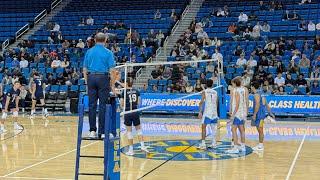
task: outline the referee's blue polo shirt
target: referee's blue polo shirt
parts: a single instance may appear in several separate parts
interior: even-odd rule
[[[89,73],[104,73],[109,72],[110,69],[114,67],[115,67],[115,62],[113,54],[109,49],[105,48],[103,44],[96,44],[96,45],[87,51],[84,60],[84,68],[86,68]]]

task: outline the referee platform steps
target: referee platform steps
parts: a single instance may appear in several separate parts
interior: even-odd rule
[[[149,60],[151,61],[148,62],[167,62],[167,58],[170,54],[170,53],[180,36],[181,35],[188,29],[192,21],[196,16],[202,5],[204,1],[205,0],[192,0],[188,6],[187,4],[187,6],[183,12],[180,19],[175,25],[171,31],[171,35],[167,37],[164,43],[163,47],[161,47],[157,50],[156,57]],[[151,72],[156,68],[152,66],[148,66],[146,67],[141,69],[137,74],[137,76],[134,83],[135,88],[143,88],[145,84],[146,86],[147,84],[149,79],[151,79]]]

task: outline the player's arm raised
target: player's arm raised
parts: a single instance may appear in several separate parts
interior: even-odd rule
[[[257,95],[254,95],[255,107],[254,108],[253,117],[252,117],[254,121],[256,118],[256,116],[259,110],[260,106],[260,99],[259,95],[255,94]]]
[[[199,112],[198,117],[201,121],[202,118],[203,112],[203,104],[205,100],[205,93],[203,90],[202,95],[202,97],[200,102],[199,105]]]

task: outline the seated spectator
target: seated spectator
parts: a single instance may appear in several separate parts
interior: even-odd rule
[[[60,61],[58,56],[52,61],[51,66],[51,68],[57,68],[61,67],[61,61]]]
[[[77,43],[76,48],[81,48],[82,50],[85,46],[85,44],[82,39],[79,39],[79,42]]]
[[[55,23],[54,28],[51,30],[54,32],[59,32],[60,30],[60,25],[57,23]]]
[[[250,40],[252,35],[250,31],[249,32],[249,28],[246,28],[242,35],[242,37],[246,40]]]
[[[48,38],[48,44],[54,44],[56,39],[56,36],[54,32],[51,32],[49,37]]]
[[[162,78],[165,79],[170,79],[172,75],[172,73],[171,68],[167,67],[165,67],[164,72],[162,74]]]
[[[261,1],[259,3],[259,9],[262,11],[268,10],[268,7],[263,3],[265,2]]]
[[[260,30],[257,29],[253,29],[252,33],[251,34],[251,39],[256,40],[256,41],[260,39]]]
[[[284,16],[283,14],[282,20],[296,20],[300,19],[300,17],[295,11],[292,13],[291,14],[289,10],[286,10]]]
[[[302,1],[298,4],[300,5],[304,4],[308,4],[311,3],[311,0],[300,0]]]
[[[239,44],[236,48],[236,51],[235,49],[234,54],[235,56],[239,56],[244,53],[244,50],[242,49],[240,45]]]
[[[235,23],[233,23],[229,25],[228,29],[228,33],[231,33],[236,34],[237,30],[237,27]]]
[[[292,86],[292,87],[296,85],[296,83],[294,79],[293,81],[291,74],[287,74],[285,82],[286,87],[287,86]]]
[[[199,31],[197,35],[197,39],[203,39],[208,38],[208,35],[203,29]]]
[[[223,56],[220,52],[220,50],[221,49],[217,48],[215,50],[215,54],[214,52],[211,58],[212,58],[212,61],[213,59],[215,63],[222,62],[223,62]]]
[[[279,73],[281,73],[286,72],[286,68],[284,64],[280,61],[278,62],[277,62],[276,66],[278,74]]]
[[[259,21],[258,20],[256,24],[253,28],[253,30],[256,30],[260,32],[262,28],[262,26],[261,26]]]
[[[245,67],[247,63],[247,61],[244,57],[244,55],[240,55],[240,58],[237,60],[236,65],[237,67],[241,67],[245,68]]]
[[[313,50],[320,50],[320,40],[316,40],[316,42],[313,47]]]
[[[279,87],[286,85],[285,84],[285,80],[282,76],[282,73],[278,73],[277,77],[274,79],[274,84],[278,86]]]
[[[320,66],[314,66],[314,68],[311,73],[310,77],[311,79],[320,78]]]
[[[295,45],[294,44],[293,40],[288,40],[286,46],[286,50],[292,51],[296,49]]]
[[[94,23],[94,19],[90,16],[89,16],[86,21],[86,24],[89,25],[93,25]]]
[[[158,42],[158,46],[160,47],[165,37],[162,31],[160,29],[156,36],[156,38]]]
[[[316,29],[316,28],[315,24],[311,21],[309,21],[308,25],[307,28],[308,26],[308,31],[315,31]]]
[[[151,75],[153,79],[161,79],[162,71],[161,72],[161,67],[160,66],[156,66],[156,69],[151,72]]]
[[[278,89],[276,93],[274,94],[279,95],[286,95],[286,91],[285,93],[284,88],[283,86],[279,87],[278,88]]]
[[[276,9],[276,5],[275,1],[271,1],[269,4],[269,11],[274,11]]]
[[[224,10],[221,9],[223,8],[218,8],[216,15],[218,17],[225,17],[226,15]]]
[[[269,23],[268,25],[267,21],[264,21],[263,26],[262,24],[261,30],[264,32],[270,32],[271,29]]]
[[[312,85],[311,86],[311,90],[310,94],[313,95],[320,95],[320,86],[318,82],[319,81],[314,81]]]
[[[154,17],[154,19],[161,19],[161,13],[159,9],[155,12]]]
[[[299,63],[299,67],[308,68],[310,67],[310,61],[306,56],[305,54],[302,54],[302,57]]]
[[[62,44],[62,48],[64,49],[68,49],[70,46],[70,42],[68,40],[64,40],[64,42]]]
[[[213,62],[210,62],[206,67],[206,72],[213,73],[215,71],[215,67]]]
[[[86,25],[85,18],[81,18],[80,22],[78,26],[85,26]]]
[[[296,87],[294,87],[293,92],[289,94],[292,95],[303,95],[303,93],[299,91],[300,90]]]
[[[216,37],[214,37],[214,38],[211,42],[212,47],[213,46],[220,47],[222,45],[222,41],[220,40]]]
[[[204,89],[201,83],[200,79],[199,78],[196,82],[196,84],[194,86],[194,91],[196,92],[200,92]]]
[[[248,18],[249,21],[254,21],[258,20],[258,19],[257,15],[256,15],[254,10],[252,10],[249,15]]]
[[[64,39],[62,34],[63,33],[59,32],[58,31],[57,40],[55,43],[59,44],[63,42]]]
[[[248,59],[246,66],[248,67],[246,68],[255,69],[257,66],[257,61],[255,60],[253,56],[250,56],[249,61]]]
[[[299,86],[307,86],[307,82],[304,78],[304,74],[299,74],[298,79],[296,81],[296,85]]]
[[[202,27],[212,27],[213,26],[213,22],[211,21],[210,17],[206,16],[202,18],[201,21]]]
[[[244,87],[250,88],[251,83],[251,79],[249,74],[247,73],[245,73],[242,77],[242,83]]]
[[[12,63],[11,61],[11,66],[14,68],[19,68],[20,67],[20,63],[17,57],[14,57]]]
[[[320,22],[316,24],[316,30],[318,30],[319,32],[320,28]]]
[[[60,66],[63,68],[68,68],[70,64],[66,56],[65,56],[63,61],[62,61]]]
[[[276,8],[276,10],[280,10],[284,9],[284,6],[282,1],[277,1],[275,2]]]
[[[225,5],[223,9],[224,9],[224,12],[225,16],[229,16],[230,15],[230,11],[227,5]]]
[[[246,23],[248,21],[248,17],[244,12],[240,12],[240,14],[238,18],[238,22],[241,23]]]
[[[194,92],[194,87],[188,82],[187,81],[186,89],[186,93],[190,93]]]
[[[22,56],[20,61],[19,65],[20,63],[20,68],[27,68],[29,64],[29,62],[23,57]]]
[[[172,9],[171,12],[170,17],[173,21],[177,21],[178,19],[178,15],[175,11],[175,9]]]
[[[290,73],[297,73],[299,69],[297,64],[296,64],[294,60],[292,60],[289,62],[288,71]]]
[[[298,26],[299,30],[304,31],[308,30],[308,26],[306,24],[305,20],[302,20]]]

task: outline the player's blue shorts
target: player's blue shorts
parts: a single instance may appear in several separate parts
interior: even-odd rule
[[[37,100],[44,99],[44,93],[42,92],[36,92],[35,94],[35,98],[32,100]]]
[[[257,128],[265,126],[264,125],[264,119],[267,117],[257,117],[255,121],[254,119],[254,126],[258,127]]]
[[[239,126],[240,125],[244,125],[244,120],[238,119],[240,118],[235,117],[233,121],[233,125],[235,125]]]
[[[205,125],[212,124],[216,124],[218,122],[218,118],[215,118],[211,119],[207,117],[204,117],[203,122],[203,124],[207,124]]]

